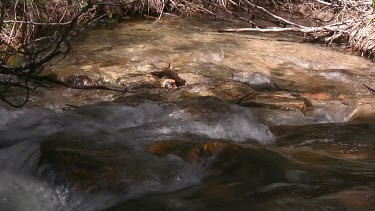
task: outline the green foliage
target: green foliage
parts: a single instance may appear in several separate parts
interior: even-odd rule
[[[82,5],[82,8],[85,8],[89,6],[89,4],[90,3],[86,2]]]
[[[112,11],[108,11],[107,13],[107,17],[110,19],[114,18],[113,17],[113,12]]]
[[[15,68],[19,67],[25,64],[26,62],[26,60],[23,55],[19,54],[16,54],[9,56],[6,62],[6,65],[10,67]]]

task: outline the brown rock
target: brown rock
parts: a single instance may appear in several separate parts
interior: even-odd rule
[[[211,155],[215,154],[220,151],[226,147],[230,146],[229,145],[228,143],[217,141],[213,142],[209,142],[204,144],[203,147],[205,153]]]
[[[177,87],[178,87],[182,86],[186,84],[186,80],[183,79],[179,77],[177,72],[173,70],[169,69],[165,70],[151,72],[151,75],[155,76],[159,78],[170,79],[174,80]]]
[[[349,116],[349,121],[352,122],[374,122],[375,120],[375,98],[371,97],[367,97],[369,98],[363,98],[357,101],[355,109],[352,112]]]
[[[289,110],[293,110],[297,109],[303,112],[307,111],[310,106],[309,102],[306,101],[302,99],[294,98],[290,98],[280,97],[274,98],[271,96],[267,97],[257,97],[253,99],[250,99],[244,100],[239,104],[243,106],[254,107],[262,107],[272,109]]]
[[[339,94],[337,97],[338,101],[339,100],[345,101],[343,100],[348,100],[348,96],[344,94]]]
[[[166,79],[162,78],[160,81],[160,85],[163,89],[164,88],[170,89],[175,88],[177,87],[176,82],[175,80],[171,79]]]
[[[159,156],[163,156],[169,153],[173,150],[177,148],[179,144],[179,142],[177,141],[164,141],[160,142],[157,142],[152,144],[148,146],[147,151],[151,153]]]
[[[64,178],[68,181],[77,189],[81,191],[89,191],[93,192],[111,188],[116,188],[119,183],[123,171],[118,161],[112,150],[108,149],[98,148],[90,146],[90,142],[87,140],[73,140],[72,137],[64,135],[56,135],[47,139],[41,146],[41,157],[39,162],[39,166],[51,166],[52,170],[64,176]]]
[[[164,156],[168,154],[174,154],[181,157],[186,160],[191,162],[204,157],[209,157],[219,152],[225,148],[230,146],[228,143],[220,141],[212,141],[202,144],[196,143],[198,144],[189,143],[182,141],[163,141],[150,144],[146,150],[152,154],[160,156]]]
[[[66,77],[64,81],[67,83],[78,86],[94,86],[96,85],[96,81],[95,83],[89,76],[86,75],[76,74],[74,75],[70,75]]]
[[[302,93],[300,96],[307,99],[311,100],[315,100],[326,101],[332,100],[332,98],[329,94],[325,93]]]
[[[183,141],[161,141],[152,144],[148,146],[147,151],[151,153],[152,154],[160,156],[164,156],[168,154],[173,154],[178,156],[190,162],[195,160],[199,158],[199,151],[196,146],[195,147],[192,143],[188,143]]]

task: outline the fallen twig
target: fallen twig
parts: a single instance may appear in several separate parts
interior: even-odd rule
[[[340,22],[342,23],[335,24],[319,27],[313,27],[299,28],[295,27],[281,28],[278,27],[274,28],[263,28],[265,29],[257,28],[239,28],[221,29],[217,31],[220,32],[296,32],[307,33],[328,32],[344,31],[351,27],[347,24],[350,22]]]
[[[247,94],[244,96],[239,98],[235,103],[235,104],[240,105],[244,99],[250,96],[254,95],[254,93],[252,92],[248,94]]]
[[[292,22],[285,19],[270,12],[266,9],[260,6],[254,4],[247,0],[244,0],[244,2],[248,4],[250,6],[265,13],[266,14],[276,19],[281,22],[294,26],[300,28],[306,28],[306,27]]]
[[[331,6],[333,4],[331,3],[320,0],[314,0],[314,1],[327,6]]]
[[[370,94],[374,94],[375,93],[375,89],[371,88],[365,84],[362,84],[372,93]]]

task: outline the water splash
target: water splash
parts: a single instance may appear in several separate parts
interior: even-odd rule
[[[14,174],[4,173],[0,173],[0,210],[12,210],[16,211],[31,210],[38,210],[42,211],[57,210],[67,210],[66,202],[64,198],[64,194],[56,189],[44,183],[31,178]]]
[[[253,86],[262,87],[270,87],[271,85],[271,78],[261,73],[255,72],[238,72],[240,73],[235,73],[232,77],[233,80],[243,82]]]
[[[189,141],[211,139],[218,139],[231,140],[236,142],[253,141],[266,144],[274,141],[275,137],[265,125],[261,124],[251,112],[243,108],[221,102],[216,104],[212,101],[175,105],[162,105],[155,103],[144,103],[137,107],[126,106],[118,104],[100,104],[83,107],[74,111],[64,112],[47,109],[24,109],[20,111],[11,112],[0,110],[0,116],[9,116],[1,122],[0,133],[0,166],[2,170],[0,177],[0,204],[1,210],[23,210],[27,208],[34,210],[74,210],[78,209],[91,210],[103,209],[120,201],[126,200],[146,194],[174,191],[197,184],[207,175],[207,171],[201,163],[188,162],[179,157],[172,155],[161,157],[155,157],[144,150],[145,146],[159,140],[168,140],[183,137]],[[123,153],[121,162],[122,182],[118,188],[123,190],[122,195],[101,192],[94,194],[76,192],[69,183],[63,184],[54,182],[54,170],[46,165],[40,165],[41,153],[41,144],[48,141],[54,134],[69,134],[68,140],[78,140],[77,146],[91,145],[99,149],[103,147],[126,146],[127,151]],[[48,177],[47,182],[41,182],[44,177]],[[84,138],[90,141],[80,143]],[[216,108],[208,109],[207,104]],[[191,111],[191,106],[197,110]],[[46,174],[40,173],[50,171]]]

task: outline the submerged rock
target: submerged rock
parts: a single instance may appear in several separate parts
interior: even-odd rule
[[[196,161],[196,160],[210,157],[218,153],[222,150],[230,146],[229,142],[219,141],[208,141],[204,143],[198,144],[190,142],[182,141],[159,141],[148,146],[147,151],[153,154],[160,156],[165,156],[168,154],[173,154],[177,155],[190,162]]]
[[[357,101],[355,107],[349,116],[349,122],[375,122],[375,98],[373,97],[368,97],[366,98],[362,98]]]
[[[332,100],[332,98],[329,94],[325,93],[301,93],[300,96],[301,97],[311,100],[315,100],[326,101]]]
[[[74,188],[83,191],[88,190],[93,191],[97,191],[105,189],[115,188],[119,184],[119,180],[122,174],[121,166],[119,164],[119,159],[115,152],[118,153],[125,150],[120,148],[114,149],[107,147],[96,146],[88,137],[83,137],[61,134],[57,134],[47,138],[41,146],[41,156],[39,164],[38,163],[42,175],[49,176],[52,172],[50,171],[56,172],[58,176],[54,182],[62,184],[67,183],[72,183]]]
[[[198,183],[205,174],[201,166],[195,163],[189,163],[176,156],[171,156],[159,157],[149,153],[140,146],[135,146],[137,142],[131,142],[127,144],[121,140],[122,135],[114,138],[109,134],[102,136],[103,131],[96,134],[92,134],[80,130],[76,131],[68,131],[53,135],[47,138],[43,143],[41,147],[41,156],[36,171],[39,176],[53,184],[64,187],[72,187],[73,191],[96,193],[103,192],[120,193],[127,197],[144,193],[149,193],[161,191],[170,191],[178,189]],[[108,143],[111,136],[114,143]]]
[[[375,161],[375,150],[373,142],[375,139],[375,124],[373,123],[355,123],[333,124],[317,124],[298,126],[273,126],[272,131],[278,136],[277,145],[282,146],[290,146],[316,150],[333,156],[350,160],[368,160]]]
[[[271,89],[274,85],[272,84],[271,77],[266,75],[262,73],[256,72],[237,72],[233,74],[232,79],[232,80],[237,81],[243,82],[248,84],[254,87],[266,89]]]
[[[86,75],[77,74],[73,75],[70,75],[65,78],[64,81],[69,84],[79,86],[92,86],[97,85],[95,81],[93,80],[88,76]]]
[[[242,99],[238,102],[239,105],[249,107],[260,107],[272,109],[291,110],[296,110],[296,109],[302,112],[305,112],[312,108],[311,102],[303,98],[298,97],[287,92],[274,92],[272,93],[263,93],[252,95],[250,95]]]

